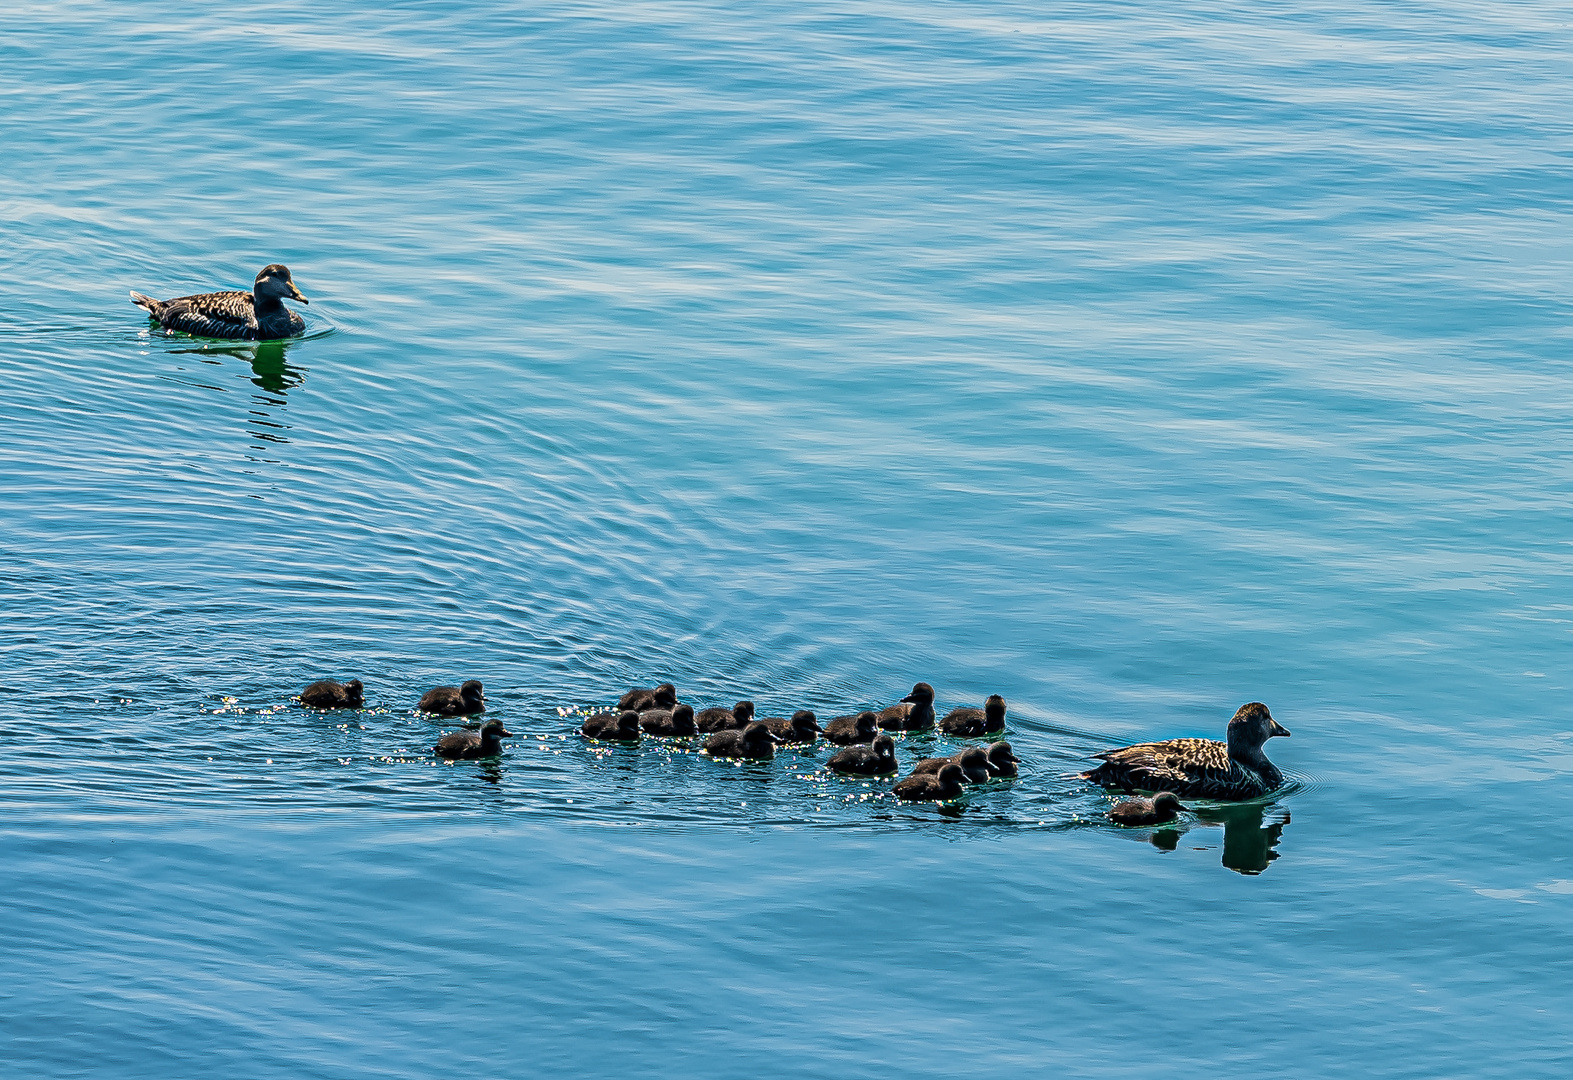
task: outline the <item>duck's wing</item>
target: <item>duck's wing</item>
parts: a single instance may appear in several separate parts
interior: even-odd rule
[[[1140,790],[1169,790],[1188,794],[1200,786],[1209,787],[1226,782],[1236,771],[1235,763],[1229,759],[1226,744],[1215,740],[1199,739],[1177,739],[1134,745],[1093,755],[1105,763],[1082,776],[1104,785]]]
[[[145,307],[164,328],[198,336],[229,339],[253,339],[258,334],[252,292],[224,291],[176,298],[157,303],[156,309],[134,298],[138,305]]]

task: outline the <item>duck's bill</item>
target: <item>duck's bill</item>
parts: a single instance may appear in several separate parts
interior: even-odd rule
[[[514,737],[514,733],[505,729],[499,733],[499,737]]]
[[[1271,736],[1291,737],[1291,732],[1275,721],[1273,721]]]
[[[293,282],[289,282],[291,298],[303,304],[309,304],[309,301]]]

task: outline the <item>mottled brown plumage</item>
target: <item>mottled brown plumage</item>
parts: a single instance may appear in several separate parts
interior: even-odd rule
[[[1194,738],[1186,738],[1134,745],[1098,754],[1104,763],[1080,776],[1103,786],[1128,791],[1170,791],[1184,797],[1229,800],[1255,799],[1271,792],[1282,783],[1282,772],[1267,759],[1261,748],[1268,738],[1291,734],[1274,720],[1265,705],[1255,701],[1242,706],[1228,725],[1227,742]]]
[[[130,293],[133,303],[147,311],[164,329],[188,333],[194,336],[237,340],[272,340],[297,336],[305,331],[304,319],[281,302],[285,297],[303,303],[309,302],[294,284],[288,268],[280,264],[271,264],[258,273],[252,291],[223,291],[179,297],[161,301],[134,291]]]

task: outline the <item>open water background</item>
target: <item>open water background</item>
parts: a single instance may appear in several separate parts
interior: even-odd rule
[[[550,3],[276,3],[251,9],[25,1],[0,11],[0,868],[0,1026],[8,1072],[33,1077],[829,1076],[1566,1077],[1573,976],[1568,634],[1573,625],[1573,310],[1573,17],[1553,3]],[[691,701],[839,713],[934,682],[942,709],[1003,693],[1025,774],[944,810],[895,806],[884,783],[829,780],[820,751],[738,769],[671,747],[587,748],[568,714],[666,677]],[[1235,707],[1256,698],[1295,734],[1268,747],[1292,782],[1269,803],[1187,816],[1178,835],[1100,825],[1108,798],[1070,777],[1093,751],[1137,739],[1221,734]],[[125,296],[242,287],[269,261],[293,268],[312,333],[284,346],[226,348],[153,332]],[[411,712],[424,688],[476,676],[517,738],[495,767],[435,765],[426,750],[443,728]],[[359,675],[377,708],[346,718],[287,707],[307,681]],[[908,737],[902,762],[947,744]]]

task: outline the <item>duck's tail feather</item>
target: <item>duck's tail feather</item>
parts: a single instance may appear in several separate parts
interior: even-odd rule
[[[157,317],[161,302],[131,289],[129,293],[131,300],[135,305],[144,309],[151,315]]]

